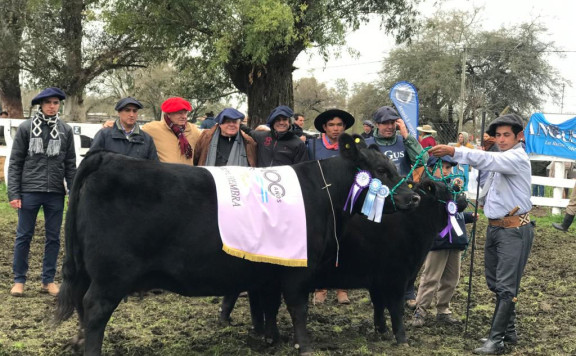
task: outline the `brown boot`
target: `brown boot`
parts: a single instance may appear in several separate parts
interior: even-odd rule
[[[316,290],[314,295],[313,302],[314,305],[318,304],[322,304],[325,302],[327,295],[327,289],[320,289]]]
[[[41,292],[43,293],[47,293],[50,295],[55,297],[58,296],[59,292],[59,288],[55,283],[51,282],[51,283],[41,285]]]
[[[24,288],[24,283],[15,283],[11,289],[10,294],[13,296],[17,297],[21,297],[23,296]]]
[[[337,299],[339,304],[350,304],[350,301],[348,297],[347,290],[339,290],[341,289],[337,290]]]

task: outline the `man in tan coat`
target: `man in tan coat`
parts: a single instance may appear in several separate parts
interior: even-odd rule
[[[190,124],[187,120],[187,115],[192,109],[191,104],[183,98],[177,97],[172,97],[163,102],[161,106],[164,116],[162,120],[150,122],[142,126],[142,130],[149,134],[153,139],[161,162],[186,164],[193,165],[193,150],[200,135],[200,130],[194,125]]]

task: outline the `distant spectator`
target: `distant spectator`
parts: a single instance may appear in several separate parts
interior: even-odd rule
[[[370,120],[364,120],[363,123],[363,131],[365,132],[361,133],[361,135],[364,139],[367,139],[373,136],[374,130],[374,123]]]
[[[0,113],[0,118],[7,118],[9,117],[9,113],[7,111],[3,111],[1,112]]]
[[[211,110],[210,112],[206,113],[206,116],[200,126],[200,129],[209,129],[213,127],[216,123],[215,119],[214,118],[214,114]]]
[[[423,133],[422,136],[419,141],[423,149],[424,148],[431,146],[435,146],[438,144],[437,143],[433,136],[437,133],[437,131],[432,129],[431,125],[425,125],[417,127],[417,130]]]
[[[469,142],[469,134],[466,132],[463,131],[458,134],[458,141],[456,145],[456,147],[466,147],[472,149],[476,148]]]
[[[307,142],[305,141],[310,138],[314,138],[314,136],[312,135],[308,135],[304,130],[304,128],[305,118],[303,114],[296,113],[295,115],[294,113],[294,122],[291,129],[303,142]]]
[[[531,172],[533,176],[547,177],[547,167],[550,163],[550,161],[531,161]],[[537,184],[532,184],[532,196],[540,197],[544,197],[544,186]]]

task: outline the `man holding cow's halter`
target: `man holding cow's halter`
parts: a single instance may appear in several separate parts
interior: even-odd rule
[[[477,202],[484,206],[484,212],[490,221],[487,230],[485,249],[485,273],[488,286],[496,295],[497,299],[489,335],[482,346],[473,351],[477,354],[498,354],[504,351],[504,343],[517,344],[517,337],[515,323],[515,308],[521,277],[531,249],[534,235],[533,226],[528,215],[532,207],[531,200],[531,168],[529,159],[520,141],[523,136],[523,122],[521,117],[515,114],[507,114],[496,119],[491,123],[487,131],[490,135],[495,137],[501,152],[492,152],[440,145],[433,147],[428,153],[437,157],[448,155],[453,157],[456,161],[470,165],[482,171],[491,171]]]

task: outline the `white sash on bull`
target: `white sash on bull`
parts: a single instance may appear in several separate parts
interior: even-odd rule
[[[257,262],[265,262],[287,266],[307,267],[307,242],[305,209],[300,185],[295,171],[289,166],[262,168],[252,168],[227,166],[225,167],[202,167],[211,173],[216,183],[218,206],[218,223],[224,251],[234,256]]]

